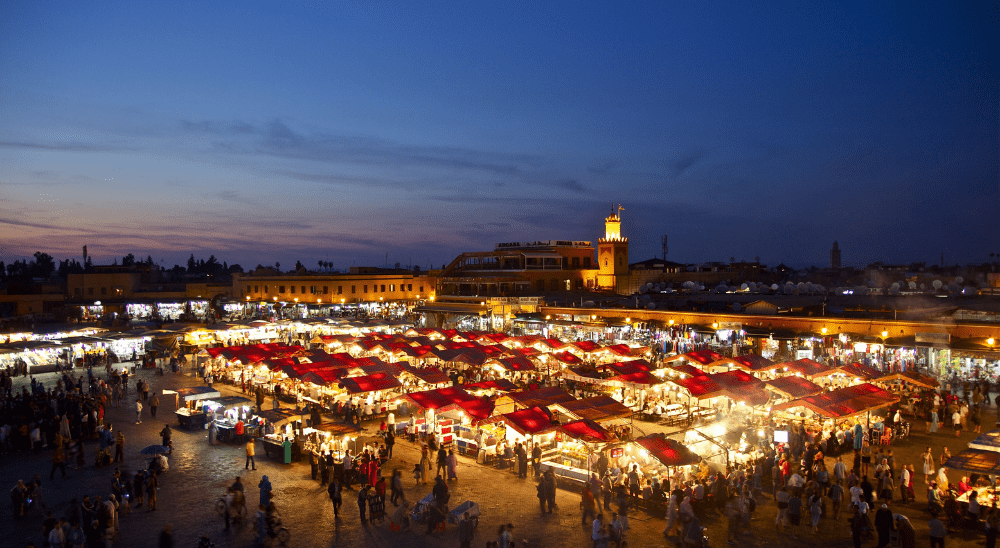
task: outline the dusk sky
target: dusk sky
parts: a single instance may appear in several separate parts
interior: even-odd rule
[[[845,266],[882,261],[981,262],[1000,249],[1000,140],[997,9],[994,2],[575,2],[3,2],[0,25],[0,259],[8,261],[42,250],[60,259],[80,256],[83,244],[100,264],[131,252],[169,266],[209,255],[243,265],[333,262],[335,268],[397,263],[439,267],[462,251],[490,250],[496,242],[557,239],[597,240],[613,204],[621,203],[633,262],[660,255],[660,236],[669,235],[669,260],[686,263],[760,257],[767,265],[828,266],[831,243],[839,240]]]

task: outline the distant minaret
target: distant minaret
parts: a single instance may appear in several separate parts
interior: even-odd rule
[[[841,267],[841,250],[839,249],[838,242],[835,241],[831,250],[831,268],[837,269]]]

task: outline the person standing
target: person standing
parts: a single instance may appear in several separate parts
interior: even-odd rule
[[[876,512],[874,520],[874,525],[878,535],[878,541],[877,548],[884,548],[888,546],[890,542],[890,535],[894,524],[891,511],[888,508],[887,504],[882,504],[880,509]]]
[[[474,533],[474,524],[470,517],[468,512],[464,512],[458,526],[458,536],[460,544],[460,548],[470,548],[471,543]]]
[[[394,469],[393,472],[390,485],[391,495],[390,499],[392,503],[398,505],[400,501],[405,502],[405,496],[403,491],[402,474],[399,469]]]
[[[245,446],[246,460],[245,465],[245,469],[250,469],[252,464],[252,470],[256,470],[255,459],[255,439],[251,439],[247,441]]]
[[[448,469],[447,461],[448,453],[443,447],[439,447],[437,451],[437,465],[435,474],[443,477],[447,477]]]
[[[531,459],[534,476],[537,478],[540,473],[540,468],[542,453],[541,447],[539,443],[534,443],[532,448]]]
[[[537,481],[536,490],[536,497],[538,498],[541,512],[542,514],[546,514],[546,504],[548,499],[547,488],[548,488],[547,484],[543,478],[539,478]]]
[[[166,446],[169,450],[167,454],[172,453],[172,430],[168,424],[166,424],[163,429],[161,429],[160,433],[162,444],[165,448]]]
[[[387,459],[391,460],[393,456],[393,449],[395,442],[394,425],[390,425],[385,438],[386,442],[387,455]]]
[[[65,462],[66,458],[63,444],[59,441],[54,449],[52,457],[52,467],[50,473],[50,480],[54,479],[54,474],[57,468],[59,468],[64,479],[66,476],[66,469]]]
[[[931,476],[934,474],[935,466],[935,462],[932,453],[931,447],[927,447],[926,451],[921,456],[923,464],[923,470],[925,477],[925,484],[929,484]]]
[[[587,525],[588,519],[592,521],[596,515],[596,500],[589,484],[585,484],[581,496],[581,501],[580,505],[582,513],[582,525]]]
[[[839,513],[842,505],[844,494],[845,493],[840,480],[836,480],[834,484],[832,485],[828,494],[831,499],[832,503],[833,519],[836,520],[839,518]]]
[[[150,402],[150,413],[152,418],[155,419],[156,415],[157,408],[159,404],[158,396],[154,393],[152,400]]]
[[[930,529],[929,533],[930,537],[930,544],[931,548],[944,548],[945,544],[945,538],[947,534],[947,529],[943,523],[939,518],[937,513],[935,511],[928,523]]]
[[[517,447],[517,451],[518,477],[523,478],[527,478],[527,452],[522,441]]]
[[[850,521],[850,527],[852,538],[854,548],[861,548],[863,536],[867,527],[867,521],[858,505],[854,505],[854,514]]]
[[[271,496],[272,486],[267,475],[263,475],[261,480],[257,486],[260,490],[259,499],[259,503],[264,509],[268,508],[271,501]]]
[[[339,511],[342,501],[341,485],[338,479],[335,476],[330,482],[327,490],[334,509],[335,519],[339,518]]]
[[[138,397],[135,402],[136,420],[136,424],[141,424],[141,414],[143,407],[140,399]]]
[[[357,501],[359,512],[360,522],[365,525],[366,522],[366,510],[367,504],[368,486],[362,486],[359,491]]]

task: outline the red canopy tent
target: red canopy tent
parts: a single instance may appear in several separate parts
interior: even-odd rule
[[[696,464],[701,461],[701,458],[679,442],[675,440],[668,438],[662,433],[655,433],[633,440],[665,466],[669,467],[682,466]]]
[[[529,408],[538,406],[545,407],[558,403],[575,400],[575,397],[563,390],[557,387],[548,387],[532,390],[528,390],[511,392],[497,398],[496,405],[499,412],[509,412],[519,408]]]
[[[404,398],[425,409],[432,409],[442,412],[456,408],[460,408],[476,420],[485,420],[491,416],[493,409],[493,403],[488,400],[470,394],[460,387],[446,387],[437,389],[406,394]]]
[[[490,360],[490,363],[495,363],[499,365],[503,368],[510,371],[532,371],[537,370],[535,366],[530,360],[522,356],[517,357],[503,358],[494,358]]]
[[[489,389],[507,392],[518,389],[512,382],[506,379],[494,379],[491,380],[462,385],[467,390],[476,390]]]
[[[372,375],[352,377],[345,377],[339,380],[339,385],[350,393],[359,393],[390,389],[400,387],[401,383],[394,377],[385,373],[377,373]]]
[[[323,368],[313,369],[305,372],[300,379],[304,382],[308,382],[319,385],[323,385],[338,384],[343,377],[347,374],[347,369],[342,367],[327,367]]]
[[[649,347],[641,347],[635,348],[622,344],[605,346],[605,350],[622,357],[630,357],[643,355],[648,351]]]
[[[414,367],[405,367],[404,370],[423,382],[429,384],[440,384],[450,382],[450,378],[440,369],[433,367],[418,368]]]
[[[572,438],[589,442],[609,442],[616,439],[613,434],[592,420],[586,419],[581,419],[563,424],[558,427],[559,431]]]
[[[797,407],[805,407],[818,414],[831,418],[843,418],[890,405],[899,401],[899,397],[870,383],[866,383],[789,401],[775,406],[775,411]]]
[[[669,369],[686,375],[695,376],[703,376],[707,374],[700,369],[688,363],[683,363],[683,364],[671,366]]]
[[[598,423],[614,419],[630,419],[633,411],[610,396],[596,396],[554,404],[552,408],[567,415],[581,419],[588,419]]]
[[[578,341],[569,344],[582,352],[587,353],[591,353],[600,351],[604,348],[599,344],[588,340]]]
[[[522,435],[527,436],[532,436],[547,432],[556,429],[557,426],[552,425],[548,414],[539,407],[531,407],[493,417],[492,422],[503,422]]]
[[[859,378],[866,381],[876,379],[882,376],[882,372],[876,369],[857,362],[841,367],[840,370],[847,375]]]
[[[568,352],[563,352],[561,353],[551,354],[550,356],[559,361],[566,364],[571,365],[577,365],[583,363],[583,360],[575,355]]]
[[[797,372],[808,378],[813,378],[827,376],[838,372],[839,368],[829,366],[807,359],[801,359],[793,361],[782,363],[776,366],[782,368],[788,368],[789,371]]]
[[[792,375],[770,380],[765,383],[770,389],[774,390],[787,397],[793,398],[800,398],[821,393],[824,389],[818,385],[802,377]]]
[[[606,365],[608,367],[614,370],[619,374],[628,374],[640,371],[650,371],[650,366],[646,360],[639,359],[623,362],[617,362]]]
[[[725,394],[733,400],[742,402],[752,406],[762,405],[769,400],[769,395],[764,391],[765,386],[763,382],[746,372],[738,369],[722,373],[709,375],[710,379],[723,387]]]
[[[689,361],[694,361],[704,366],[726,359],[722,355],[710,350],[701,350],[668,357],[664,359],[665,363],[684,360]]]
[[[651,386],[661,384],[665,382],[664,380],[659,378],[647,371],[640,370],[632,373],[617,375],[608,379],[609,384],[617,385],[636,388],[646,386]]]
[[[754,372],[759,372],[772,370],[778,367],[778,364],[760,356],[751,354],[741,356],[732,358],[731,360],[734,365],[739,368]]]
[[[691,395],[697,399],[706,399],[716,397],[723,394],[724,390],[722,386],[714,381],[707,375],[703,373],[702,375],[682,378],[675,378],[669,379],[669,381],[687,390]]]

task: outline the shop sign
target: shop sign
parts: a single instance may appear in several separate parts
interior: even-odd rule
[[[774,433],[774,443],[788,443],[788,435],[789,435],[788,431],[776,430]]]
[[[624,449],[620,447],[611,450],[611,458],[618,458],[622,457],[624,453]]]
[[[796,355],[796,359],[810,359],[813,357],[813,353],[811,349],[798,349]]]
[[[718,322],[718,330],[742,331],[742,322]]]

